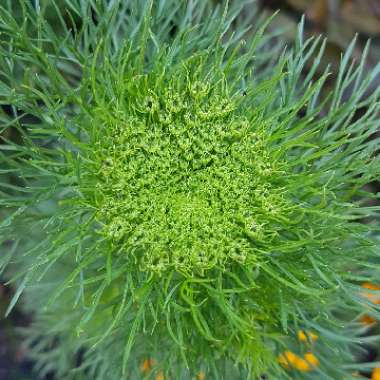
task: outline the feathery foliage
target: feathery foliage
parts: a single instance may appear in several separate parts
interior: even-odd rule
[[[162,374],[169,379],[192,379],[201,369],[208,379],[254,379],[265,373],[272,379],[300,378],[349,379],[355,369],[354,358],[362,343],[377,337],[364,337],[358,318],[365,308],[377,319],[379,307],[360,294],[360,283],[378,277],[378,206],[368,206],[365,200],[379,197],[364,190],[380,173],[377,137],[380,90],[368,95],[367,89],[380,70],[380,65],[368,74],[364,70],[367,47],[360,62],[351,61],[355,40],[344,54],[333,91],[326,91],[328,69],[319,68],[325,45],[320,38],[304,41],[302,21],[294,49],[284,49],[266,29],[268,22],[255,17],[253,27],[240,14],[253,10],[251,1],[218,8],[205,1],[67,0],[59,2],[6,2],[0,9],[1,54],[0,85],[1,120],[0,170],[0,242],[4,242],[0,268],[18,285],[9,312],[23,293],[23,306],[35,314],[34,324],[24,332],[40,376],[53,371],[59,379],[141,379],[140,363],[149,356],[157,363],[145,377]],[[318,342],[299,343],[296,336],[299,329],[318,333]],[[300,366],[293,368],[287,349],[298,353]],[[15,131],[17,138],[10,138],[9,130]]]

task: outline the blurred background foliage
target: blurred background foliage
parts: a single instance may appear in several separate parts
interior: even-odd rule
[[[271,26],[272,30],[281,30],[280,36],[291,45],[295,38],[297,31],[297,25],[303,15],[305,16],[306,36],[318,35],[322,34],[328,38],[324,64],[331,64],[332,75],[337,70],[343,51],[357,34],[357,42],[354,55],[359,58],[367,41],[371,39],[371,47],[367,60],[368,70],[380,61],[380,0],[257,0],[258,5],[262,12],[268,16],[280,9],[279,13],[272,22]],[[3,316],[11,297],[12,290],[2,282],[0,276],[0,380],[31,380],[36,378],[32,375],[32,363],[27,361],[20,336],[17,331],[28,323],[30,316],[25,316],[16,308],[6,320]],[[362,360],[378,360],[378,348],[374,346],[365,348],[369,355]],[[380,184],[373,184],[373,191],[380,191]],[[250,17],[252,13],[248,8],[245,17]],[[378,78],[374,86],[380,86],[380,78]],[[0,0],[0,4],[8,2],[12,0]]]
[[[358,35],[358,41],[354,55],[360,56],[364,47],[368,40],[371,40],[371,47],[367,64],[371,67],[380,61],[380,0],[259,0],[261,10],[269,14],[276,10],[281,10],[272,23],[272,28],[281,28],[283,31],[283,37],[291,42],[295,38],[297,24],[302,16],[305,15],[306,27],[306,31],[309,36],[322,34],[328,38],[325,62],[332,64],[332,70],[336,70],[339,64],[340,58],[342,53],[355,36]],[[380,77],[378,81],[375,85],[380,85]]]

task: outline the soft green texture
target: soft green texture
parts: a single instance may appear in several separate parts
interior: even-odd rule
[[[259,245],[271,242],[281,228],[279,219],[283,219],[289,214],[290,202],[284,199],[284,190],[278,185],[278,177],[283,174],[280,163],[274,161],[265,147],[264,123],[260,114],[245,114],[244,109],[239,110],[241,95],[229,96],[222,81],[213,86],[207,81],[202,82],[186,78],[186,71],[182,67],[170,74],[173,78],[163,78],[158,84],[154,83],[161,72],[141,77],[125,88],[122,97],[128,99],[130,94],[134,95],[130,104],[111,105],[106,113],[101,107],[94,121],[101,129],[102,138],[91,159],[101,165],[95,186],[97,190],[93,206],[98,210],[96,218],[103,226],[103,232],[118,248],[121,254],[134,256],[141,264],[141,270],[161,273],[172,269],[190,275],[194,272],[202,274],[215,267],[226,269],[233,262],[254,264],[260,255]]]
[[[10,0],[0,9],[0,103],[10,105],[9,112],[1,111],[0,182],[0,241],[5,244],[0,263],[7,276],[18,285],[9,312],[22,294],[24,308],[35,313],[34,323],[26,330],[28,348],[41,376],[53,370],[58,379],[141,379],[140,365],[147,356],[157,360],[150,377],[162,370],[166,379],[192,379],[202,368],[208,379],[254,379],[265,373],[272,379],[350,379],[358,343],[373,341],[374,337],[360,338],[363,330],[356,318],[372,304],[360,295],[360,283],[378,277],[378,205],[365,205],[365,200],[379,198],[364,187],[380,175],[377,137],[380,90],[367,91],[380,71],[380,65],[366,75],[364,71],[368,45],[360,62],[351,62],[355,41],[349,46],[332,90],[326,85],[329,70],[319,67],[325,44],[320,38],[304,41],[302,22],[294,49],[286,49],[255,15],[252,2],[234,2],[222,8],[205,1],[105,1],[65,0],[61,2],[36,2],[37,7],[20,2],[22,17]],[[287,348],[300,354],[312,348],[296,342],[297,329],[312,330],[320,336],[312,350],[321,363],[317,370],[306,373],[283,370],[276,357]]]

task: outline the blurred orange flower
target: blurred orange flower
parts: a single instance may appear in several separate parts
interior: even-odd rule
[[[365,313],[362,317],[361,315],[360,322],[363,323],[365,325],[374,325],[372,324],[376,323],[376,319],[366,314]]]
[[[372,373],[371,379],[374,380],[380,380],[380,368],[375,368]]]
[[[313,353],[306,353],[303,359],[290,351],[286,351],[278,357],[278,361],[284,368],[289,369],[296,369],[302,372],[307,372],[312,371],[315,367],[319,365],[319,361]]]
[[[304,357],[307,362],[314,367],[317,367],[319,364],[320,363],[319,360],[313,353],[309,352],[305,354]]]
[[[279,363],[285,368],[289,369],[292,364],[294,363],[297,357],[293,352],[289,351],[285,351],[283,354],[279,355],[278,360]]]
[[[362,295],[363,296],[373,303],[379,305],[380,303],[380,295],[376,295],[371,293],[361,293]],[[375,284],[370,283],[366,282],[368,283],[364,283],[361,285],[362,287],[363,288],[371,290],[378,291],[380,290],[380,286]]]
[[[155,360],[151,358],[148,358],[144,360],[140,367],[141,372],[145,374],[149,373],[152,369],[152,368],[155,364]]]
[[[299,330],[297,336],[298,334],[298,337],[299,341],[307,343],[310,342],[314,342],[318,340],[318,335],[317,335],[312,332],[301,330]]]

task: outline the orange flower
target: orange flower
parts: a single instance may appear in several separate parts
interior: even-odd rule
[[[307,372],[311,371],[312,368],[311,367],[307,361],[301,358],[297,358],[293,364],[294,368],[302,372]]]
[[[152,368],[155,364],[155,360],[151,358],[149,358],[144,360],[140,367],[141,372],[145,374],[149,373],[152,369]]]
[[[296,359],[297,359],[297,355],[290,351],[285,351],[283,354],[279,355],[278,360],[279,363],[284,367],[288,369],[292,365],[293,365]]]
[[[161,372],[159,372],[155,379],[156,380],[165,380],[164,377],[163,373]]]
[[[376,304],[380,304],[380,294],[379,296],[371,293],[361,293],[362,295],[363,296],[373,303]],[[380,286],[370,283],[364,283],[362,284],[362,288],[363,288],[371,290],[378,291],[380,290]]]
[[[314,367],[317,367],[319,364],[320,363],[319,360],[313,353],[309,352],[304,355],[305,360]]]
[[[317,341],[318,337],[319,336],[311,332],[302,330],[299,330],[297,336],[298,334],[298,337],[299,341],[307,343],[311,342],[312,343],[316,341]]]
[[[200,371],[197,376],[197,379],[200,380],[205,380],[206,377],[204,372],[202,371]]]
[[[314,366],[315,367],[319,365],[319,360],[315,356],[315,355],[310,352],[305,354],[303,359],[290,351],[286,351],[277,358],[279,362],[284,368],[289,369],[296,369],[302,372],[312,371]]]
[[[372,373],[371,379],[374,380],[380,380],[380,368],[375,368]]]
[[[303,372],[310,371],[311,369],[309,363],[292,352],[290,351],[286,351],[281,355],[279,356],[278,360],[281,365],[287,369],[296,369]]]
[[[366,314],[365,313],[362,317],[361,315],[360,322],[363,323],[365,325],[369,326],[374,324],[375,322],[376,324],[376,319]]]

